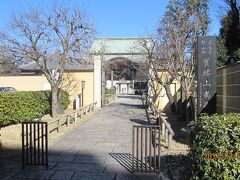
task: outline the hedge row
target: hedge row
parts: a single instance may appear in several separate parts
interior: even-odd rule
[[[51,95],[50,91],[22,91],[18,92],[0,93],[0,126],[3,126],[12,124],[31,120],[37,117],[37,115],[42,115],[50,113]],[[68,93],[62,90],[61,95],[61,101],[63,105],[63,106],[65,110],[68,106],[70,102]]]
[[[105,94],[116,94],[116,89],[114,88],[107,89],[107,87],[105,90]]]
[[[192,163],[193,167],[192,172],[192,179],[222,179],[226,180],[231,179],[238,179],[240,176],[240,115],[235,113],[220,115],[207,116],[207,115],[200,117],[198,121],[193,122],[189,125],[192,140],[191,143]]]

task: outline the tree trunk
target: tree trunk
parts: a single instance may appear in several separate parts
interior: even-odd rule
[[[173,99],[173,97],[171,93],[171,91],[170,84],[166,84],[165,83],[164,88],[166,92],[166,94],[168,98],[170,106],[172,112],[176,112],[176,108],[175,103]]]
[[[190,95],[189,91],[187,91],[186,94],[186,118],[187,122],[188,122],[194,119],[194,106],[193,102],[191,98],[192,98]]]
[[[187,102],[186,97],[186,92],[183,87],[183,85],[181,85],[181,92],[180,105],[179,110],[180,108],[180,113],[179,120],[184,121],[186,121],[186,103],[187,105],[186,100]]]
[[[60,88],[59,88],[56,86],[52,86],[51,89],[51,94],[52,96],[51,101],[52,99],[51,104],[51,116],[54,118],[56,118],[58,114],[62,114],[63,112],[63,107],[60,100]]]

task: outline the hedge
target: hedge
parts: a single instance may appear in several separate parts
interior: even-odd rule
[[[190,148],[192,156],[192,179],[224,179],[222,180],[236,179],[240,178],[240,114],[234,113],[222,115],[215,115],[209,116],[205,115],[200,117],[197,121],[193,122],[189,125],[189,128],[191,136],[191,143]]]
[[[105,90],[105,94],[116,94],[116,89],[114,88],[107,89],[107,87]]]
[[[26,121],[30,121],[37,117],[37,115],[42,115],[50,113],[51,95],[50,91],[17,91],[19,92],[0,93],[0,126],[3,126],[17,123]],[[63,106],[65,110],[68,106],[70,102],[68,93],[64,91],[61,91],[61,101],[63,105]]]

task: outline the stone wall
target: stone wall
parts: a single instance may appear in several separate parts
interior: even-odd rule
[[[235,112],[239,112],[240,114],[240,61],[236,64],[230,65],[222,67],[217,69],[217,112],[220,113]]]

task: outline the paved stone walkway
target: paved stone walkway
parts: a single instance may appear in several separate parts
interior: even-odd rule
[[[120,96],[112,103],[101,110],[93,116],[90,120],[76,128],[72,131],[61,138],[53,145],[50,147],[49,164],[49,169],[47,170],[42,167],[28,167],[16,173],[12,179],[42,179],[87,180],[100,180],[145,179],[143,180],[152,179],[160,179],[156,174],[131,174],[131,149],[132,125],[137,124],[146,124],[147,122],[144,107],[139,96]]]

